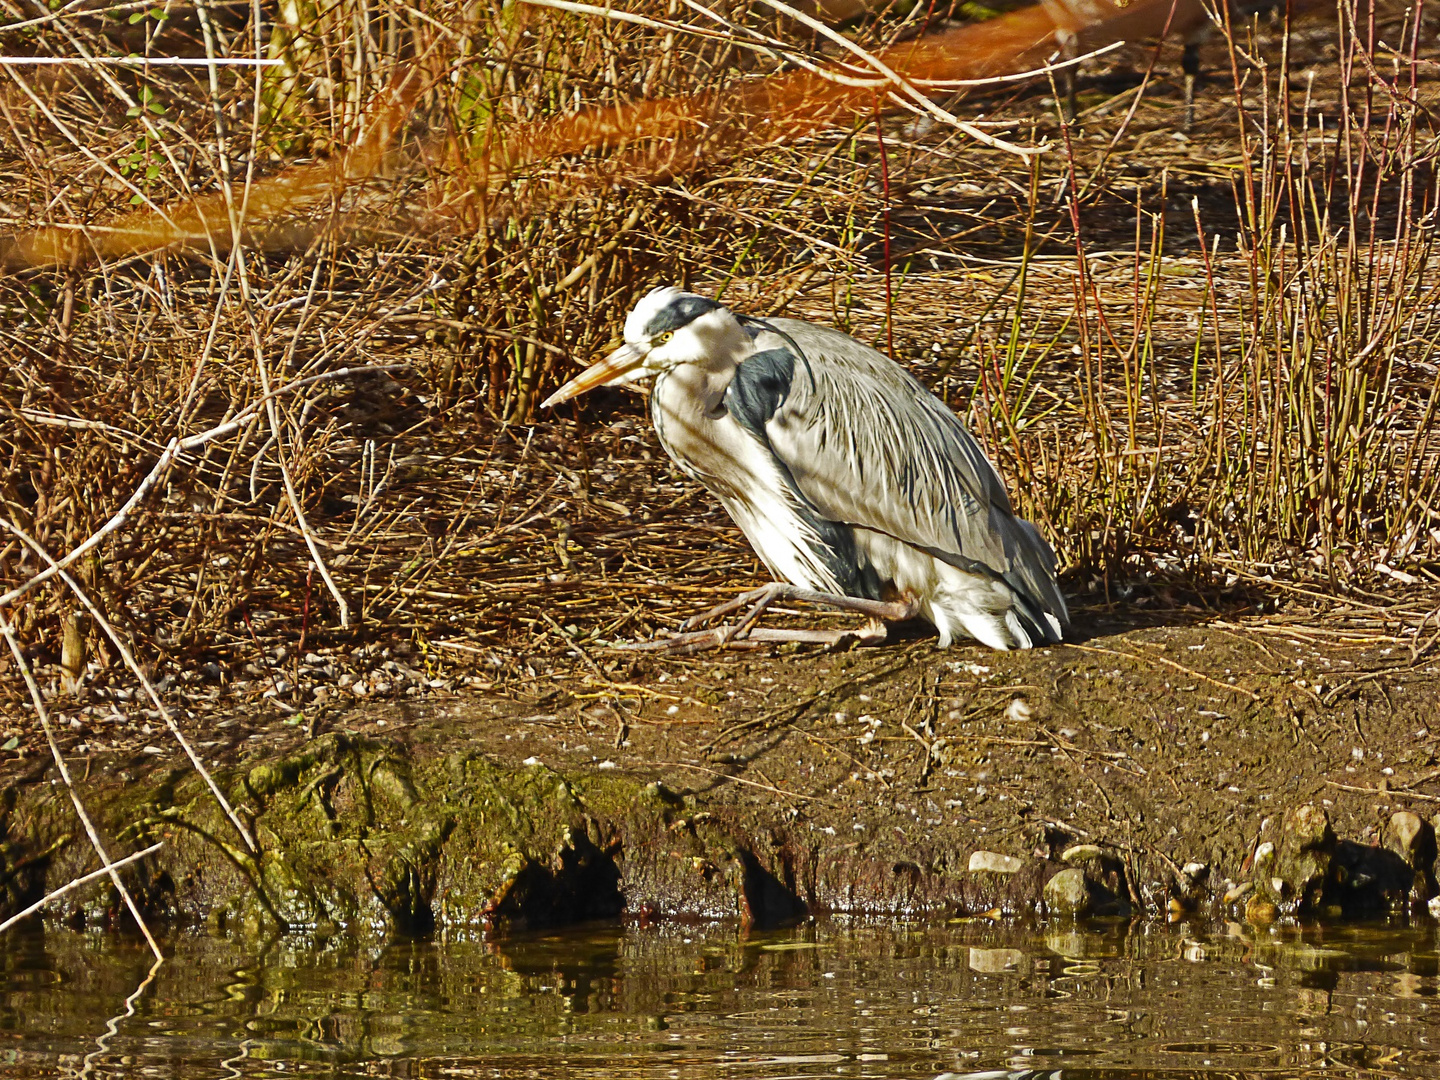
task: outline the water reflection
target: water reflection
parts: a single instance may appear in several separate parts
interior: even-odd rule
[[[171,958],[145,983],[152,959],[142,946],[108,937],[67,932],[0,938],[0,1077],[81,1076],[237,1077],[289,1075],[499,1077],[931,1077],[1062,1072],[1064,1077],[1332,1076],[1440,1076],[1440,1037],[1432,1004],[1440,977],[1435,930],[1346,926],[1258,932],[1236,924],[1206,932],[1116,923],[1048,933],[982,923],[921,927],[836,922],[747,937],[731,927],[603,927],[503,942],[402,942],[380,947],[286,938],[263,944],[197,934],[168,942]]]

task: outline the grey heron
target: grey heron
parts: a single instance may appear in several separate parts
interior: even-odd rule
[[[952,411],[894,360],[835,329],[787,318],[762,319],[735,314],[712,299],[663,286],[648,293],[625,319],[624,344],[562,386],[541,407],[550,407],[601,385],[620,385],[654,377],[649,409],[660,443],[681,470],[715,494],[777,581],[689,621],[684,629],[752,606],[738,622],[675,636],[667,645],[689,649],[738,639],[836,641],[842,632],[767,629],[753,626],[765,606],[780,599],[820,603],[868,615],[866,637],[884,639],[884,623],[922,616],[936,627],[942,647],[963,636],[1000,650],[1059,642],[1070,619],[1056,579],[1054,552],[1033,524],[1014,515],[1004,484],[980,446]]]

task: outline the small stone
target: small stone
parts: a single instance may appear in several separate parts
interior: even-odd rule
[[[1440,896],[1430,898],[1427,905],[1430,914],[1433,918],[1440,919]]]
[[[1275,845],[1271,842],[1266,842],[1259,845],[1255,850],[1253,862],[1257,866],[1273,857],[1275,850]]]
[[[165,752],[162,748],[152,745],[147,745],[143,747],[142,752],[149,755],[161,755]]]
[[[204,663],[198,666],[197,672],[201,678],[208,682],[220,682],[223,676],[223,672],[219,665],[213,661]]]
[[[1208,863],[1193,861],[1184,865],[1182,872],[1192,881],[1200,881],[1208,877],[1209,871]]]
[[[1247,881],[1234,886],[1225,893],[1222,900],[1226,904],[1232,904],[1242,899],[1252,892],[1253,888],[1253,883]]]
[[[1077,844],[1066,848],[1062,853],[1061,857],[1064,862],[1071,864],[1090,861],[1101,858],[1104,854],[1102,848],[1093,844]]]
[[[969,872],[986,872],[1012,874],[1022,870],[1025,860],[1012,856],[989,851],[976,851],[971,854],[968,865]]]
[[[1282,826],[1287,845],[1293,850],[1320,849],[1333,846],[1334,835],[1324,809],[1313,804],[1305,804],[1289,810]]]
[[[522,763],[524,766],[531,767],[543,765],[543,762],[538,757],[532,756],[525,759]]]
[[[1436,843],[1433,828],[1418,815],[1410,811],[1401,811],[1392,815],[1385,833],[1384,843],[1386,848],[1395,853],[1413,869],[1420,869],[1434,863],[1436,852]]]
[[[1245,917],[1247,921],[1254,925],[1260,926],[1267,925],[1274,922],[1277,912],[1276,906],[1259,896],[1251,896],[1245,907]]]
[[[1050,915],[1058,917],[1078,917],[1088,912],[1091,903],[1089,887],[1083,871],[1077,868],[1068,868],[1054,875],[1044,886],[1043,896],[1047,911]]]
[[[1034,712],[1033,708],[1024,698],[1016,697],[1010,702],[1005,711],[1005,717],[1013,722],[1021,722],[1028,721],[1032,717]]]

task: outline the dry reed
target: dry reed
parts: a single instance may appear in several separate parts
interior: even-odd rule
[[[991,125],[980,143],[921,106],[884,122],[885,177],[872,124],[877,96],[802,68],[854,73],[861,61],[766,5],[727,7],[720,22],[677,2],[642,25],[520,5],[342,3],[261,8],[187,8],[66,11],[0,34],[11,53],[262,55],[282,62],[272,69],[5,69],[0,214],[15,237],[0,315],[0,504],[33,546],[4,538],[0,591],[18,588],[103,528],[145,481],[148,494],[72,566],[77,583],[121,640],[90,634],[81,739],[113,740],[96,700],[140,724],[167,706],[121,708],[126,652],[193,723],[215,715],[225,694],[266,695],[289,721],[319,710],[326,663],[388,644],[415,674],[410,686],[542,687],[547,668],[598,643],[645,634],[754,579],[758,569],[736,533],[693,485],[665,472],[638,409],[613,396],[531,427],[534,402],[605,342],[637,295],[656,281],[681,281],[756,313],[787,309],[883,341],[968,417],[996,456],[1019,504],[1056,541],[1072,589],[1165,608],[1201,601],[1234,612],[1310,595],[1393,628],[1425,615],[1436,574],[1433,212],[1436,206],[1431,27],[1403,11],[1343,8],[1341,22],[1233,25],[1205,52],[1212,72],[1196,138],[1180,135],[1175,49],[1137,48],[1085,68],[1078,128],[1062,124],[1046,78],[932,93],[948,114]],[[1000,41],[1012,70],[1045,58],[1034,12],[985,23],[919,4],[885,9],[852,32],[870,57],[906,57],[906,78],[969,78],[998,69],[953,64],[955,41]],[[61,639],[77,602],[52,579],[9,608],[17,640],[60,700]],[[585,660],[598,698],[626,680],[623,669]],[[998,139],[1051,151],[1018,159]],[[752,127],[783,116],[784,140]],[[0,690],[19,714],[18,684]]]

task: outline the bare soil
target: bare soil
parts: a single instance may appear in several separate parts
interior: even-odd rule
[[[456,696],[344,705],[289,725],[254,709],[235,716],[206,755],[263,848],[248,877],[238,871],[233,838],[192,775],[167,755],[128,751],[86,755],[83,794],[122,852],[162,838],[171,845],[135,884],[158,918],[374,931],[489,930],[625,913],[642,918],[728,918],[773,923],[824,911],[930,918],[1033,914],[1065,851],[1096,844],[1112,867],[1113,913],[1176,917],[1241,915],[1257,844],[1281,841],[1285,811],[1307,803],[1323,809],[1338,836],[1356,850],[1378,849],[1392,813],[1410,809],[1427,818],[1439,798],[1434,667],[1340,625],[1202,616],[1136,627],[1134,612],[1081,610],[1081,641],[1033,653],[996,654],[973,646],[939,650],[922,630],[889,646],[837,652],[784,648],[683,658],[623,655],[619,672],[601,649],[546,678],[547,693]],[[46,758],[27,757],[0,773],[7,906],[95,865]],[[115,920],[114,897],[96,885],[56,911],[74,925]],[[1017,856],[1023,868],[1016,875],[971,873],[975,851]],[[265,912],[243,900],[253,885]]]

